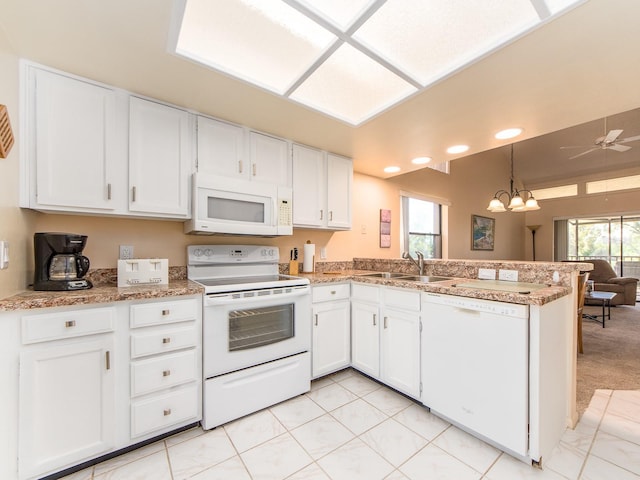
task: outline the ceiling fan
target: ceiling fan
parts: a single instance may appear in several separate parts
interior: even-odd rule
[[[605,150],[608,149],[620,152],[624,152],[631,149],[631,147],[622,144],[640,140],[640,135],[625,138],[618,140],[618,138],[624,130],[620,129],[614,129],[616,130],[611,130],[604,136],[597,138],[594,143],[595,146],[588,145],[578,146],[564,146],[559,148],[563,149],[584,148],[589,148],[588,150],[573,156],[569,157],[570,160],[590,153],[596,150],[601,149]]]

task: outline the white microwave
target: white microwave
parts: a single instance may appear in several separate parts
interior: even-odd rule
[[[195,234],[226,234],[267,236],[292,235],[292,191],[290,187],[200,173],[194,173],[192,185],[192,218],[184,224],[184,233]]]

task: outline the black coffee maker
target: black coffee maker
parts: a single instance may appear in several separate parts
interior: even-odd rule
[[[87,273],[90,264],[89,259],[81,254],[86,244],[87,236],[67,233],[34,233],[35,271],[33,289],[41,291],[62,291],[88,289],[93,286],[91,282],[82,278]]]

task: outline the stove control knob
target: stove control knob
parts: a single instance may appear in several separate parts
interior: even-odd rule
[[[206,249],[204,252],[205,256],[209,257],[213,255],[213,251],[210,249]]]
[[[195,249],[193,252],[196,257],[200,257],[203,253],[201,249]]]

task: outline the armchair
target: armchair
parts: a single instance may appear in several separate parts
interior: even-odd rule
[[[631,277],[618,277],[615,271],[607,261],[595,259],[581,260],[586,263],[592,263],[594,268],[590,273],[589,279],[594,281],[594,290],[616,293],[616,295],[611,301],[611,305],[636,305],[636,300],[638,279]],[[588,297],[584,303],[590,304]]]

